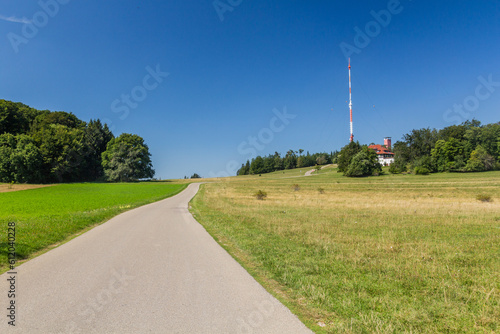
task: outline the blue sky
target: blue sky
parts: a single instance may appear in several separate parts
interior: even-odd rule
[[[0,1],[0,98],[22,102],[38,109],[72,112],[85,121],[98,118],[109,123],[116,136],[123,132],[136,133],[145,139],[150,148],[157,178],[179,178],[196,172],[204,176],[231,174],[255,152],[261,155],[301,148],[312,153],[337,150],[349,142],[347,49],[351,50],[354,121],[354,137],[362,143],[382,143],[384,136],[393,136],[393,143],[414,128],[442,128],[474,117],[484,123],[498,122],[500,107],[500,3],[496,0],[467,1],[455,0],[429,1],[420,0],[302,1],[226,0],[160,1],[136,0],[78,1],[74,0]]]

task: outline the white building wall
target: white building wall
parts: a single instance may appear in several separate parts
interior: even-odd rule
[[[385,165],[385,164],[390,165],[393,163],[394,163],[394,158],[385,158],[381,156],[379,156],[378,159],[380,164]]]

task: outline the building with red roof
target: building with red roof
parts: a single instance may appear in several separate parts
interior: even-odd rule
[[[374,150],[375,150],[378,156],[379,163],[380,163],[385,166],[390,165],[395,162],[394,161],[394,154],[391,150],[391,139],[390,137],[386,137],[385,139],[384,137],[384,145],[371,145],[368,147]]]

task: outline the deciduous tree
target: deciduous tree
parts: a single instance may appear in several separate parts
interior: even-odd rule
[[[150,178],[154,177],[154,172],[151,160],[148,146],[144,143],[144,139],[138,135],[123,133],[119,137],[111,139],[107,145],[106,151],[102,153],[102,162],[106,178],[110,181],[118,181],[123,182],[134,181],[139,179]]]
[[[377,172],[381,172],[382,168],[378,160],[377,154],[374,150],[367,147],[368,146],[363,146],[359,152],[353,157],[347,169],[344,173],[345,176],[354,177],[370,176]]]

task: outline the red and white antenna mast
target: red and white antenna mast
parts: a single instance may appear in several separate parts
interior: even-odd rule
[[[353,121],[352,102],[351,81],[351,72],[350,57],[349,60],[349,67],[348,65],[349,71],[349,100],[350,118],[350,142],[353,142]]]

